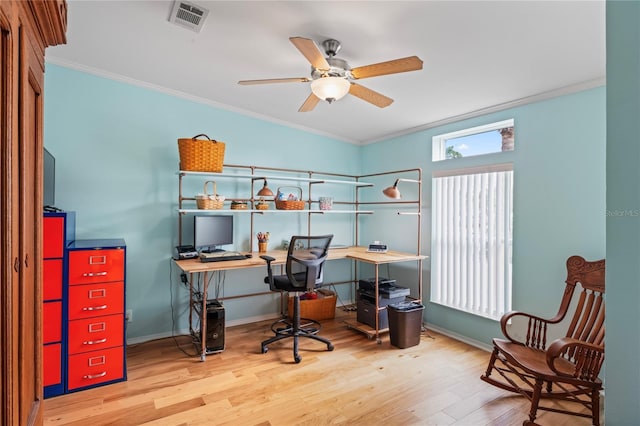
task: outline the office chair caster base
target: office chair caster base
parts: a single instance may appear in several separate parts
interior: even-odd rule
[[[263,354],[268,352],[268,348],[266,346],[262,346],[261,349],[261,353]]]
[[[332,344],[328,344],[327,346],[327,350],[329,351],[333,351],[334,350],[334,346]]]
[[[286,319],[282,319],[275,322],[271,324],[271,330],[276,336],[281,335],[291,335],[295,333],[294,326],[290,320]],[[304,321],[304,324],[301,324],[298,330],[300,334],[309,335],[314,335],[318,334],[321,330],[322,326],[318,321],[305,318],[301,318],[301,321]]]
[[[294,356],[294,359],[295,363],[300,363],[302,359],[300,356]]]

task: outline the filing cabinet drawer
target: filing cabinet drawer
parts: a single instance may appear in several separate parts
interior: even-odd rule
[[[103,249],[101,250],[81,250],[69,252],[69,285],[86,284],[90,283],[103,282],[124,281],[124,258],[125,254],[124,249]]]
[[[65,234],[64,227],[65,226],[63,217],[44,217],[43,236],[43,256],[45,259],[50,258],[62,258],[64,251],[64,238]]]
[[[68,320],[73,320],[113,314],[124,314],[124,282],[117,282],[115,283],[102,283],[94,284],[69,286]]]
[[[61,383],[62,379],[61,372],[61,343],[46,345],[43,348],[43,385],[46,386],[55,385]]]
[[[68,361],[68,389],[71,390],[81,388],[124,378],[124,347],[120,347],[88,352],[69,356]]]
[[[49,343],[58,342],[62,341],[62,302],[57,301],[55,302],[47,302],[43,304],[43,344]]]
[[[75,354],[112,347],[124,345],[124,314],[118,314],[116,315],[102,316],[88,319],[69,321],[68,348],[68,354]]]
[[[43,300],[57,300],[62,299],[63,263],[62,259],[54,259],[50,260],[45,260],[43,268]]]

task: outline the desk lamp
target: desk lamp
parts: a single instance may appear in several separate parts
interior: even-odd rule
[[[266,179],[265,177],[263,187],[258,191],[257,195],[261,197],[265,197],[274,196],[273,191],[268,188]]]
[[[401,194],[397,187],[399,182],[411,182],[420,183],[420,181],[419,180],[409,179],[396,179],[396,180],[393,186],[385,188],[383,191],[383,194],[388,197],[394,199],[401,199]]]

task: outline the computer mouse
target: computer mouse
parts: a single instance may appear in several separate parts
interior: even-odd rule
[[[244,257],[248,258],[252,258],[252,254],[250,253],[248,253],[244,255],[246,256]]]

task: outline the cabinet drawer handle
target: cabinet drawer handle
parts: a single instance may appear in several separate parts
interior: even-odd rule
[[[83,307],[82,310],[85,311],[91,311],[102,310],[107,309],[108,306],[106,304],[104,305],[92,307]]]
[[[83,344],[86,345],[92,345],[99,344],[107,342],[107,338],[103,338],[103,339],[92,341],[84,341]]]
[[[102,264],[106,264],[106,256],[102,255],[94,255],[89,257],[89,264],[94,265]]]
[[[98,374],[92,375],[87,375],[83,376],[83,379],[90,379],[88,380],[99,378],[106,376],[107,372],[105,371],[102,372]]]
[[[94,273],[92,272],[88,272],[90,273],[85,273],[84,272],[83,277],[89,277],[102,276],[106,276],[107,274],[107,272],[98,272]]]

